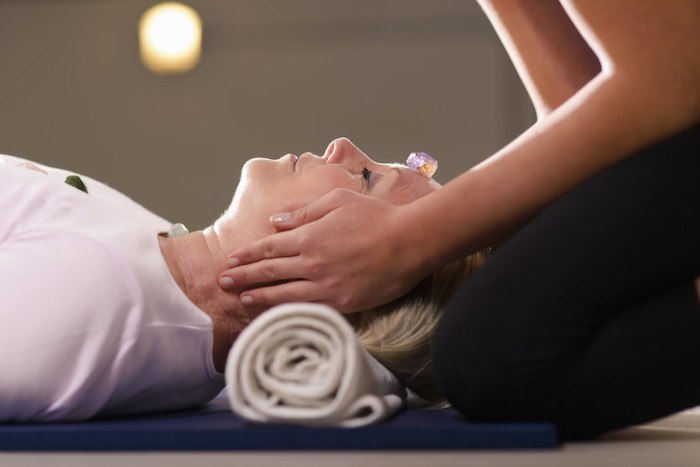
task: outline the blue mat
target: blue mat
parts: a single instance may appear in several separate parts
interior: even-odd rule
[[[547,424],[467,424],[453,409],[435,410],[406,409],[382,424],[356,429],[310,428],[291,426],[252,424],[219,407],[211,407],[202,410],[143,416],[136,416],[102,419],[79,423],[21,424],[0,424],[0,451],[130,451],[159,450],[163,451],[222,450],[346,450],[513,449],[555,448],[558,444],[554,426]]]

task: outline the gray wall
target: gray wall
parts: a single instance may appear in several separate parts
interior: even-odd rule
[[[157,2],[133,0],[0,0],[0,153],[17,155],[84,173],[107,182],[168,219],[186,223],[191,229],[205,227],[226,207],[236,185],[242,163],[254,156],[276,157],[309,150],[321,153],[332,138],[346,135],[378,161],[403,161],[412,150],[423,150],[437,156],[441,164],[437,179],[444,183],[492,153],[527,126],[535,118],[523,90],[499,42],[475,2],[463,0],[352,0],[192,0],[187,3],[197,9],[204,21],[204,57],[199,67],[189,75],[162,77],[152,75],[143,68],[138,59],[137,22],[145,8]]]

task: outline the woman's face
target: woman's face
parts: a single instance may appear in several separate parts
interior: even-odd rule
[[[310,203],[337,188],[344,188],[385,200],[394,204],[408,203],[439,188],[439,184],[433,180],[418,174],[402,164],[376,163],[345,137],[332,141],[321,158],[308,152],[298,156],[290,154],[276,160],[258,158],[248,161],[243,168],[240,181],[228,213],[242,222],[262,222],[270,227],[268,219],[271,214],[293,210]]]

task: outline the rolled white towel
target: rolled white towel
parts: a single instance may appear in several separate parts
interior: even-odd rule
[[[407,391],[394,375],[372,357],[359,343],[353,329],[339,313],[328,306],[310,303],[289,303],[272,308],[254,320],[239,336],[229,353],[225,374],[229,399],[234,412],[248,420],[275,423],[290,423],[315,426],[359,427],[381,420],[400,409]]]

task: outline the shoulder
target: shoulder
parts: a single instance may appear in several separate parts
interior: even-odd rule
[[[678,126],[689,126],[700,120],[700,43],[697,36],[700,29],[700,3],[695,0],[618,0],[614,1],[560,0],[581,33],[600,58],[605,72],[624,83],[621,89],[629,89],[629,93],[636,93],[641,101],[648,101],[663,118],[678,119]]]
[[[62,201],[66,201],[71,205],[92,204],[143,225],[153,226],[160,229],[167,229],[170,223],[123,193],[99,181],[87,176],[80,175],[81,180],[87,185],[88,195],[66,183],[66,178],[77,173],[31,162],[27,160],[5,155],[0,155],[0,207],[17,210],[15,202],[20,196],[24,202],[19,204],[26,206],[29,200],[39,203],[48,199],[52,201],[51,205],[45,208],[55,208]],[[27,163],[39,166],[44,173],[17,165]]]

